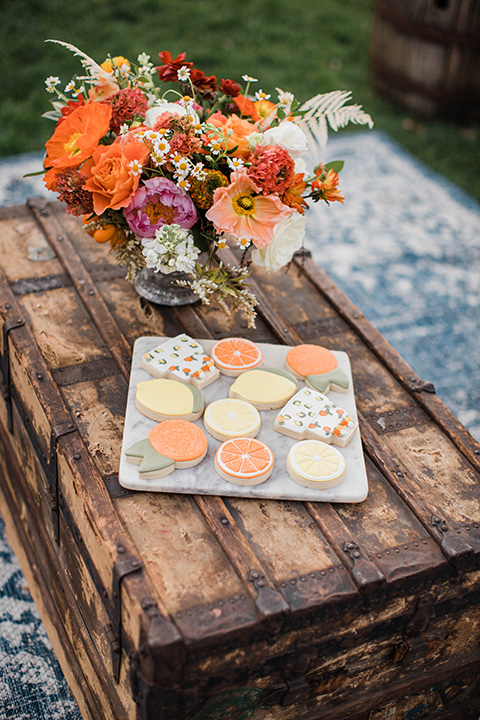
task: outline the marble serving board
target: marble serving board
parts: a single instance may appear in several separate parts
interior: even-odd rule
[[[355,503],[362,502],[368,495],[368,484],[359,428],[345,448],[338,448],[346,460],[346,473],[342,482],[336,487],[319,490],[304,487],[291,480],[286,469],[286,460],[289,449],[297,441],[273,430],[275,418],[281,410],[260,411],[262,425],[257,437],[268,445],[274,453],[275,463],[272,475],[262,484],[251,487],[237,486],[218,476],[214,466],[215,453],[221,442],[212,437],[205,430],[208,440],[208,453],[199,465],[186,469],[175,469],[172,473],[157,479],[138,478],[138,466],[125,461],[125,451],[135,443],[147,437],[150,431],[157,423],[141,414],[135,407],[136,386],[138,382],[154,378],[141,367],[143,355],[169,338],[143,336],[135,342],[127,403],[119,476],[120,485],[130,490],[276,499]],[[357,421],[357,416],[351,369],[348,355],[341,351],[333,351],[338,361],[338,367],[345,371],[350,381],[348,393],[341,393],[330,390],[327,397],[346,410]],[[274,367],[285,369],[285,357],[291,346],[257,343],[263,353],[262,367]],[[235,379],[221,375],[218,379],[202,390],[206,406],[214,400],[228,397],[229,388]],[[195,338],[208,354],[215,340]],[[204,430],[203,418],[195,422]],[[298,389],[304,388],[304,382],[298,380]]]

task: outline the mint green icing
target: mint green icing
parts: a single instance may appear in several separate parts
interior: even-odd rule
[[[331,385],[335,385],[347,390],[349,386],[349,381],[345,372],[339,368],[336,368],[326,373],[311,375],[307,375],[305,379],[312,388],[322,393],[326,392]]]
[[[203,395],[199,389],[187,383],[183,383],[191,390],[193,397],[193,405],[192,412],[197,413],[202,411],[204,407],[204,399]]]
[[[140,473],[146,473],[158,471],[174,465],[174,460],[164,456],[156,451],[152,446],[148,438],[146,438],[136,443],[127,450],[126,453],[127,457],[141,458],[139,470]]]

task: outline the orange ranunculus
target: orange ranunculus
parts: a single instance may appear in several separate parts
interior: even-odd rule
[[[108,132],[112,111],[109,106],[96,103],[88,103],[79,107],[69,115],[57,126],[53,135],[46,143],[47,154],[44,163],[46,169],[52,168],[57,171],[70,167],[79,167],[86,159],[90,158],[97,147],[100,139]]]
[[[232,131],[228,141],[227,150],[231,150],[237,146],[233,156],[247,159],[250,153],[246,137],[257,131],[257,125],[250,122],[235,115],[229,116],[228,118],[221,113],[217,112],[208,118],[208,122],[216,127],[220,128],[225,133],[230,130]],[[220,143],[225,150],[224,144]]]
[[[149,149],[139,140],[123,141],[106,146],[99,146],[93,155],[92,159],[87,161],[81,169],[88,179],[83,187],[92,193],[93,197],[94,212],[99,216],[108,208],[116,210],[126,207],[138,187],[141,174],[141,167],[145,166],[149,159]]]

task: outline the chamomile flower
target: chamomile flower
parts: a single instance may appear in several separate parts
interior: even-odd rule
[[[125,136],[129,131],[129,127],[127,123],[125,123],[120,126],[119,133],[120,136]]]
[[[64,90],[66,93],[74,91],[75,87],[75,81],[72,79],[66,86]]]
[[[134,159],[129,164],[130,170],[132,174],[132,175],[136,176],[141,174],[143,167],[141,163],[138,160]]]
[[[205,180],[208,175],[208,174],[203,164],[204,163],[198,162],[192,169],[190,173],[190,175],[197,179],[197,180],[201,181]]]
[[[255,96],[258,101],[261,101],[270,99],[271,95],[270,94],[266,94],[264,91],[260,90],[256,92],[255,91]]]
[[[186,66],[182,66],[178,72],[177,74],[178,80],[182,82],[186,82],[189,80],[190,76],[190,69]]]
[[[250,245],[252,241],[250,237],[246,236],[242,236],[242,237],[237,238],[237,242],[240,247],[244,248],[248,248]]]
[[[238,171],[242,169],[245,165],[244,161],[242,158],[236,157],[228,157],[227,160],[228,166],[234,171]]]
[[[50,76],[46,78],[45,82],[46,88],[49,93],[53,93],[55,88],[59,83],[60,85],[60,78],[57,76]]]
[[[246,74],[242,76],[242,79],[246,82],[258,82],[258,79],[252,77]]]

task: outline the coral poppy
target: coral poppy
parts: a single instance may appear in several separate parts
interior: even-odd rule
[[[246,174],[241,174],[236,181],[226,188],[218,188],[214,194],[214,204],[206,214],[207,219],[212,221],[218,233],[225,232],[230,233],[238,238],[249,237],[257,248],[262,248],[266,246],[272,241],[275,226],[283,219],[294,211],[281,203],[277,195],[259,195],[259,188],[250,180]]]
[[[257,130],[256,125],[244,119],[240,118],[236,115],[232,115],[227,118],[221,112],[217,112],[209,117],[207,122],[222,130],[225,135],[230,131],[232,131],[228,138],[228,143],[225,149],[225,143],[220,143],[223,149],[230,151],[237,148],[232,154],[236,157],[241,157],[246,160],[250,154],[248,142],[246,138]]]
[[[54,168],[58,170],[68,167],[79,167],[86,159],[91,157],[97,147],[100,140],[108,131],[112,112],[111,108],[102,104],[90,102],[82,106],[78,107],[57,126],[53,135],[46,143],[47,156],[44,162],[45,168]]]
[[[83,187],[92,193],[94,210],[97,215],[101,215],[107,208],[117,210],[127,206],[138,187],[142,168],[149,160],[149,151],[143,142],[136,139],[132,140],[126,139],[107,146],[99,146],[93,155],[92,159],[87,161],[81,169],[88,178]]]

